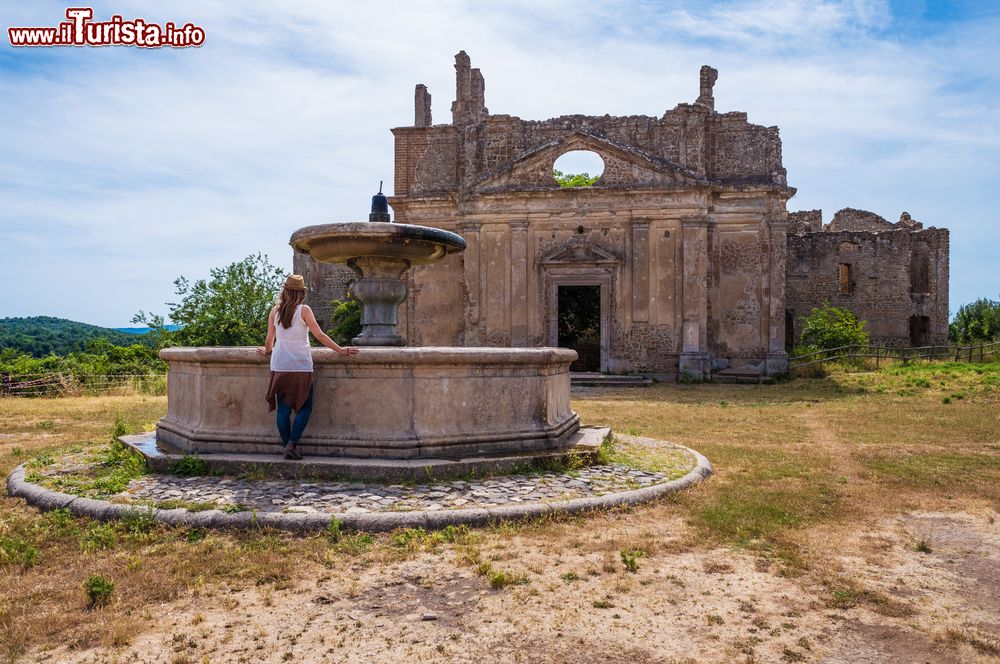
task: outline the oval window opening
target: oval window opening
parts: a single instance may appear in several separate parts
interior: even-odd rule
[[[576,187],[589,187],[596,183],[604,171],[604,161],[596,152],[582,150],[573,150],[562,155],[554,162],[553,177],[560,186],[565,188]]]

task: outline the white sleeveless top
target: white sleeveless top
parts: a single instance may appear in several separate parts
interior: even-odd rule
[[[276,340],[270,359],[270,370],[277,372],[313,372],[313,364],[309,341],[309,331],[301,315],[302,305],[298,305],[294,311],[291,326],[287,329],[283,327],[277,313],[275,317]]]

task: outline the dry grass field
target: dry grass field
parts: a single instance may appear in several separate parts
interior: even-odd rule
[[[293,536],[271,532],[220,533],[125,524],[96,524],[61,513],[40,514],[17,499],[0,499],[0,659],[18,662],[394,662],[402,660],[432,662],[961,662],[1000,659],[1000,365],[935,364],[794,380],[769,386],[659,385],[646,389],[580,391],[573,401],[584,422],[691,446],[714,463],[717,475],[688,492],[642,508],[471,531]],[[48,450],[107,439],[117,417],[134,431],[150,428],[165,409],[165,397],[130,397],[0,400],[0,472]],[[84,581],[99,574],[115,583],[106,605],[89,608]]]

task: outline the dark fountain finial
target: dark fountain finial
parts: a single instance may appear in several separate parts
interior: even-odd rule
[[[378,193],[372,197],[372,202],[371,211],[369,217],[369,222],[391,222],[390,215],[388,209],[388,202],[387,198],[382,192],[383,181],[380,181],[380,185]]]

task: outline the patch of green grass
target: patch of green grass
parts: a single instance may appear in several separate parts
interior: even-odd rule
[[[606,600],[595,600],[591,603],[593,607],[599,609],[606,609],[613,608],[614,605],[610,602]]]
[[[826,606],[832,609],[847,610],[860,605],[866,605],[873,610],[883,615],[895,617],[903,617],[911,614],[912,610],[909,606],[890,598],[881,592],[862,588],[849,580],[839,579],[829,584],[826,600]]]
[[[332,543],[338,543],[342,538],[342,530],[343,522],[335,517],[332,517],[327,527],[328,537]]]
[[[87,594],[88,600],[88,608],[92,609],[107,605],[110,601],[112,595],[115,589],[115,584],[109,579],[100,575],[92,575],[84,582],[83,586]]]
[[[40,453],[26,464],[26,468],[33,469],[40,469],[52,465],[54,462],[54,457],[52,451],[48,450]]]
[[[140,508],[136,508],[130,509],[123,513],[119,521],[119,527],[125,533],[131,535],[145,535],[154,529],[157,524],[153,510]]]
[[[638,570],[638,559],[642,556],[644,552],[638,549],[634,549],[626,550],[624,549],[619,552],[621,560],[626,570],[632,573],[636,573]]]
[[[695,466],[695,457],[685,450],[673,447],[654,447],[647,445],[631,444],[619,439],[602,442],[600,458],[606,459],[606,463],[616,463],[648,472],[654,472],[663,473],[668,480],[676,479],[685,475]]]
[[[217,505],[214,501],[190,501],[179,499],[168,499],[156,503],[155,508],[167,510],[174,509],[185,509],[190,512],[195,512],[206,511],[216,509]]]
[[[571,582],[579,580],[581,577],[575,572],[571,571],[561,575],[561,579],[567,582]]]
[[[89,457],[90,465],[84,470],[74,473],[47,475],[43,473],[32,473],[30,477],[26,474],[26,480],[70,494],[99,499],[124,491],[132,480],[145,475],[148,471],[145,460],[141,455],[119,441],[115,440],[109,444],[99,448]]]
[[[57,538],[66,537],[77,537],[79,534],[79,528],[75,518],[69,509],[65,508],[60,508],[44,513],[40,519],[41,528],[45,531],[48,536]]]
[[[523,573],[514,573],[500,569],[490,567],[484,575],[489,582],[491,588],[498,590],[510,585],[524,585],[530,583],[529,577]]]
[[[185,533],[185,540],[190,543],[197,543],[203,541],[207,537],[207,533],[204,529],[198,528],[193,529],[189,530]]]
[[[821,483],[806,483],[792,484],[779,488],[763,488],[756,486],[752,480],[742,481],[738,484],[729,484],[705,499],[692,513],[692,523],[704,533],[738,545],[747,545],[755,541],[769,538],[785,529],[798,527],[837,516],[840,499],[835,489]]]
[[[18,537],[13,537],[0,535],[0,565],[13,565],[30,566],[35,564],[38,556],[38,552],[37,548],[25,540]]]
[[[880,482],[913,488],[928,487],[947,487],[961,484],[992,483],[1000,482],[1000,456],[986,454],[947,452],[928,452],[926,453],[910,453],[870,455],[862,461],[869,477]]]
[[[368,551],[374,544],[376,540],[374,536],[368,533],[359,532],[351,534],[342,534],[339,539],[335,544],[336,551],[352,556],[360,555]]]
[[[103,549],[111,549],[117,544],[118,538],[117,532],[112,524],[108,523],[103,523],[95,522],[90,524],[81,536],[80,541],[81,548],[86,551],[91,551]]]
[[[209,467],[206,461],[198,455],[190,455],[186,454],[181,457],[171,462],[168,466],[169,472],[175,475],[183,477],[197,477],[210,475]]]

